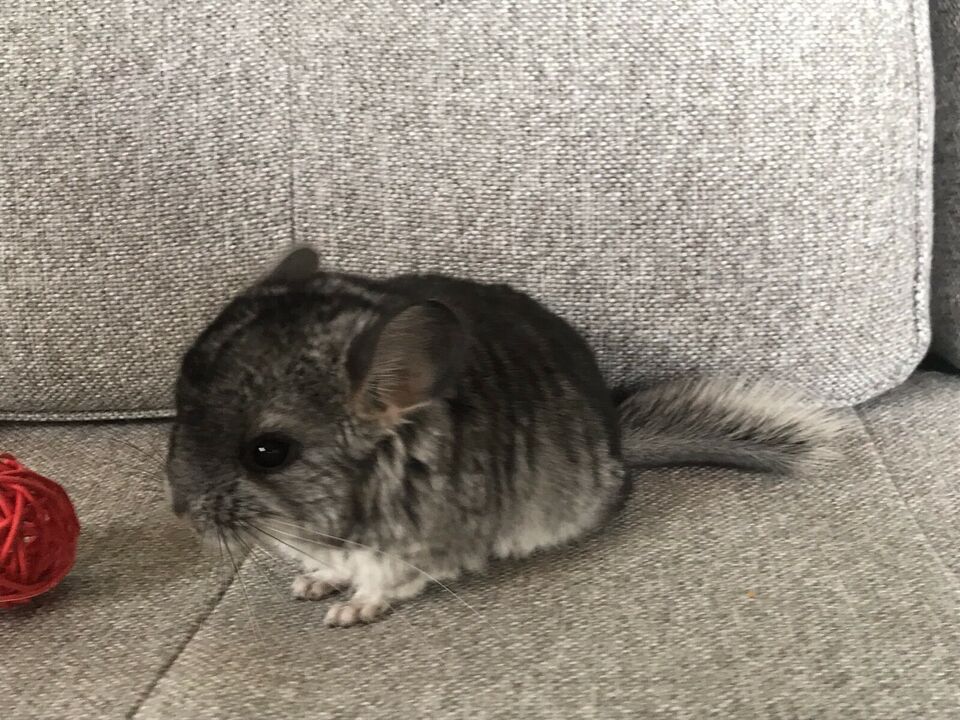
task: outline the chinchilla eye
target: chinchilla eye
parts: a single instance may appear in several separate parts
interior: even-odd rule
[[[258,436],[247,442],[243,450],[242,459],[245,465],[250,469],[257,472],[276,472],[286,467],[298,458],[299,452],[299,445],[292,439],[283,435],[274,433],[269,433]]]

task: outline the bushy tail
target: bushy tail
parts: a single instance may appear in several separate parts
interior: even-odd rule
[[[837,413],[810,403],[803,394],[790,387],[770,382],[754,382],[725,378],[706,378],[670,382],[640,391],[626,398],[619,406],[625,456],[628,464],[637,467],[694,464],[719,465],[786,474],[797,472],[822,464],[836,455],[834,441],[845,425]]]

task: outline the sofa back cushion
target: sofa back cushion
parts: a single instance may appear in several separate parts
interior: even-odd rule
[[[936,112],[935,229],[931,300],[933,333],[933,350],[960,369],[960,0],[935,0],[930,4],[937,101]]]
[[[271,0],[139,4],[135,14],[120,0],[65,0],[54,5],[23,3],[0,19],[0,56],[7,71],[0,95],[0,416],[8,418],[138,417],[168,413],[179,356],[198,330],[286,244],[314,243],[329,268],[376,274],[427,269],[513,283],[541,299],[587,333],[611,382],[647,382],[679,374],[724,371],[785,377],[840,405],[862,401],[899,383],[921,359],[928,341],[931,89],[925,3],[780,1],[699,3],[574,0],[450,3],[416,0],[275,3]]]

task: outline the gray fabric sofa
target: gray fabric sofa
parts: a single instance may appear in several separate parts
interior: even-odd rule
[[[76,567],[60,587],[27,607],[0,611],[0,715],[6,718],[952,718],[960,715],[960,237],[957,216],[960,3],[731,0],[723,3],[587,0],[322,2],[57,0],[0,10],[0,447],[67,487],[83,525]],[[280,249],[298,241],[315,245],[329,267],[371,273],[432,269],[515,283],[546,301],[587,333],[611,382],[649,382],[681,374],[731,371],[783,378],[821,396],[851,420],[842,460],[813,476],[783,480],[718,469],[685,468],[639,472],[629,504],[608,531],[584,543],[428,593],[374,626],[334,632],[321,626],[324,605],[289,598],[290,567],[266,556],[248,556],[236,567],[206,553],[168,510],[163,487],[163,456],[177,362],[191,336]],[[932,342],[939,359],[918,369]]]

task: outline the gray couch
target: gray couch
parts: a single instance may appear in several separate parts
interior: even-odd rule
[[[59,0],[13,4],[0,15],[0,447],[68,488],[83,524],[77,566],[62,585],[28,607],[0,612],[0,714],[5,718],[960,718],[960,398],[960,351],[960,2],[844,1],[531,0],[519,2],[197,0],[189,3]],[[254,554],[235,567],[202,552],[165,505],[162,462],[177,360],[192,335],[278,251],[294,241],[314,244],[328,266],[370,273],[431,269],[512,282],[545,300],[588,334],[612,383],[723,371],[785,378],[823,397],[852,420],[841,461],[816,475],[784,481],[713,468],[640,472],[628,506],[608,531],[582,544],[429,593],[376,625],[337,632],[322,627],[323,605],[288,598],[290,567]],[[917,371],[932,342],[939,360]]]

